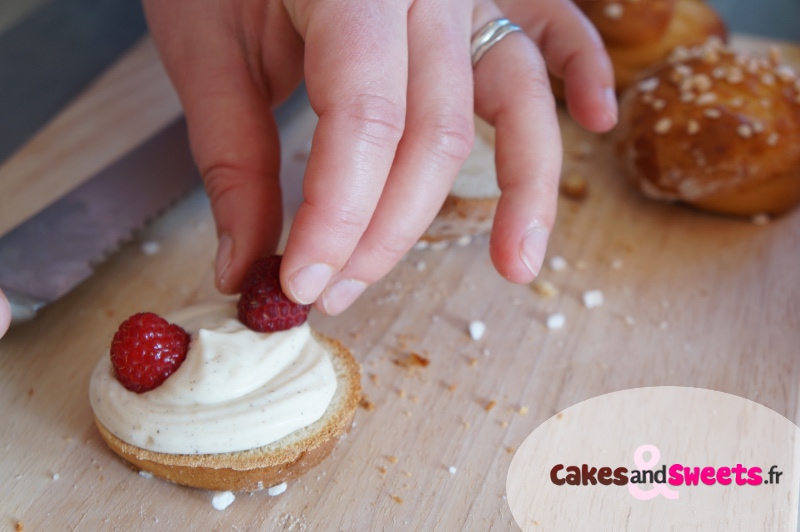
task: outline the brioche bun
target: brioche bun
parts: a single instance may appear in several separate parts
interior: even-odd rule
[[[664,60],[676,46],[688,47],[702,44],[710,37],[715,36],[723,40],[727,37],[726,25],[716,11],[703,0],[575,0],[576,4],[593,24],[601,35],[614,68],[616,90],[621,90],[631,85],[643,70]],[[556,97],[563,98],[564,90],[560,80],[553,80]]]
[[[780,63],[776,52],[769,58],[738,54],[714,39],[701,46],[676,50],[668,60],[623,94],[620,103],[620,122],[614,134],[616,148],[626,175],[641,192],[652,198],[683,202],[705,210],[726,214],[748,216],[765,213],[780,214],[800,202],[800,82],[793,71]]]

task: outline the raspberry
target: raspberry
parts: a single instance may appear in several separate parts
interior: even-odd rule
[[[155,314],[150,312],[134,314],[122,323],[113,337],[110,353],[112,363],[116,377],[125,388],[136,393],[142,393],[160,386],[183,362],[189,349],[190,335],[179,326],[172,324]]]
[[[260,259],[252,265],[245,278],[238,304],[238,317],[243,324],[252,330],[259,332],[273,332],[285,330],[302,324],[306,321],[311,305],[302,305],[292,302],[283,292],[280,285],[279,274],[282,257],[277,255]]]

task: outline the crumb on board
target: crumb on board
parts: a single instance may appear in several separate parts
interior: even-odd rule
[[[387,455],[389,456],[386,456],[387,461],[388,461],[393,464],[397,463],[398,462],[398,458],[396,456],[392,455]]]
[[[604,301],[604,296],[602,290],[589,290],[583,293],[582,298],[585,307],[588,309],[599,307],[603,305]]]
[[[449,466],[451,467],[448,467],[448,471],[451,475],[455,475],[457,472],[457,468],[453,466]]]
[[[230,491],[225,491],[223,492],[215,492],[212,498],[211,502],[213,507],[217,510],[221,511],[226,509],[235,499],[235,495]]]
[[[538,295],[545,298],[550,298],[554,297],[558,295],[559,291],[555,284],[545,279],[538,278],[532,282],[530,286],[533,291]]]
[[[580,174],[572,173],[562,178],[560,182],[559,189],[562,195],[570,199],[577,200],[585,199],[588,195],[589,188],[586,178]]]
[[[500,427],[504,429],[508,427],[509,426],[509,422],[504,420],[500,423]]]
[[[379,465],[378,470],[381,474],[385,474],[389,471],[388,470],[386,466],[380,466]]]
[[[403,358],[392,360],[395,364],[401,367],[407,368],[420,367],[427,367],[430,363],[429,359],[415,352],[410,352]]]
[[[402,389],[399,389],[397,393],[400,398],[405,398],[407,393],[406,390],[401,388]]]
[[[521,406],[518,410],[518,414],[522,416],[528,415],[527,414],[529,410],[528,407],[525,406]]]
[[[474,357],[470,357],[468,361],[468,365],[469,367],[473,367],[477,366],[478,363],[478,359]]]
[[[17,520],[15,523],[14,527],[15,531],[17,531],[19,532],[24,530],[24,524],[21,520]]]
[[[391,496],[395,503],[402,504],[404,503],[404,500],[400,497],[396,495],[393,495]]]
[[[160,245],[158,241],[152,240],[146,240],[141,243],[140,248],[143,254],[147,256],[152,256],[158,254],[160,250]]]
[[[512,454],[516,452],[516,450],[514,447],[508,446],[507,448],[506,446],[506,451],[508,454]]]
[[[454,383],[452,383],[447,386],[447,389],[449,392],[453,392],[457,389],[457,385]]]
[[[378,375],[374,373],[369,373],[369,376],[368,374],[369,379],[372,384],[377,386],[379,384],[379,380],[380,380]]]
[[[283,482],[271,487],[267,490],[269,496],[277,496],[285,492],[287,488],[287,482]]]
[[[491,411],[497,404],[498,403],[494,400],[490,400],[485,404],[484,409],[487,412]]]
[[[566,319],[564,313],[556,313],[548,316],[546,323],[548,329],[554,330],[561,329],[565,325]]]
[[[484,335],[486,331],[486,325],[483,321],[479,320],[472,320],[469,325],[469,333],[471,338],[475,341],[480,340]]]
[[[376,405],[372,402],[365,396],[362,396],[362,397],[359,402],[359,406],[364,409],[368,411],[373,411],[376,409]]]
[[[555,417],[559,420],[563,418],[564,415],[563,412],[558,412]]]
[[[568,263],[563,257],[559,256],[553,256],[549,261],[549,265],[550,269],[556,272],[563,271],[568,267]]]

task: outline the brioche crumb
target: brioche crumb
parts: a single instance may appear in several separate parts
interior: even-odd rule
[[[385,474],[389,471],[388,470],[385,466],[380,466],[379,465],[378,470],[381,474]]]
[[[585,199],[588,195],[588,181],[581,175],[575,174],[571,174],[561,179],[559,190],[565,197],[576,200],[580,200]]]
[[[558,295],[559,291],[555,284],[547,280],[543,279],[537,278],[530,286],[535,293],[540,296],[546,298],[552,298]]]
[[[448,385],[447,389],[451,392],[455,391],[457,389],[457,385],[454,383],[452,383]]]
[[[508,446],[507,448],[506,446],[506,451],[508,454],[512,454],[516,452],[516,450],[514,447]]]
[[[507,421],[503,421],[500,423],[500,427],[504,429],[508,427],[509,426],[509,422]]]
[[[527,415],[528,411],[528,407],[524,406],[521,406],[518,410],[519,415],[523,416]]]
[[[359,402],[359,406],[364,409],[368,411],[373,411],[376,409],[376,405],[372,402],[368,400],[366,396],[362,396],[361,400]]]
[[[558,412],[555,417],[559,420],[563,418],[564,415],[563,412]]]
[[[448,471],[451,475],[455,475],[457,472],[457,468],[453,466],[449,466],[451,467],[448,467]]]
[[[404,503],[404,500],[400,497],[396,495],[393,495],[391,496],[395,503],[402,504]]]
[[[495,400],[491,400],[484,406],[484,410],[487,412],[490,412],[496,405],[497,404]]]
[[[15,524],[15,530],[19,532],[24,530],[24,525],[22,521],[21,520],[17,520]]]
[[[470,358],[468,362],[468,366],[472,368],[473,367],[477,366],[478,362],[478,359],[473,357],[471,358]]]
[[[396,456],[392,455],[387,455],[389,456],[386,456],[387,461],[388,461],[393,464],[397,463],[398,462],[398,458]]]
[[[405,358],[399,359],[395,359],[394,362],[396,365],[407,368],[418,367],[426,367],[430,364],[430,360],[415,352],[410,352]]]
[[[405,389],[399,389],[398,392],[398,396],[401,398],[405,398],[407,393]]]

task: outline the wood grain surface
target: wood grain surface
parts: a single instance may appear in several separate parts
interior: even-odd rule
[[[563,272],[545,268],[542,274],[559,292],[547,298],[530,287],[508,284],[492,269],[486,237],[438,251],[416,249],[344,314],[333,319],[312,312],[312,326],[346,343],[363,365],[367,404],[357,412],[355,428],[332,457],[278,496],[240,494],[224,512],[213,509],[209,492],[175,486],[135,474],[105,447],[94,426],[88,399],[88,378],[120,321],[136,311],[164,312],[217,297],[212,283],[215,233],[206,197],[198,190],[127,244],[82,285],[44,311],[36,321],[14,328],[0,342],[0,402],[3,414],[0,469],[0,530],[10,530],[20,521],[25,530],[512,530],[517,529],[505,499],[506,474],[515,449],[541,423],[564,408],[600,394],[641,386],[675,385],[699,387],[732,393],[761,403],[798,423],[800,320],[800,210],[761,226],[642,199],[619,177],[607,138],[585,132],[561,113],[566,157],[563,176],[580,175],[588,181],[589,195],[580,201],[563,197],[547,257],[562,256],[569,265]],[[138,114],[120,110],[115,120],[106,113],[77,113],[65,140],[54,125],[9,163],[33,173],[64,160],[60,146],[80,146],[107,130],[126,131],[119,120]],[[299,120],[285,151],[287,180],[302,169],[307,121]],[[103,166],[114,148],[69,151],[70,164],[85,170]],[[585,309],[581,294],[594,289],[604,292],[602,307]],[[430,359],[428,367],[405,367],[401,362],[413,352]],[[472,341],[467,328],[474,319],[486,323],[485,337]],[[567,322],[560,331],[546,328],[548,315],[563,312]],[[799,48],[784,45],[785,59],[800,66]],[[8,168],[0,169],[1,198],[17,189],[7,188]],[[162,94],[163,100],[151,103],[174,113],[174,96]],[[4,211],[0,232],[26,211],[22,209],[11,216]],[[738,47],[763,48],[765,42],[738,38]],[[160,246],[157,254],[144,254],[142,244],[152,240]],[[130,128],[132,138],[145,130]]]

